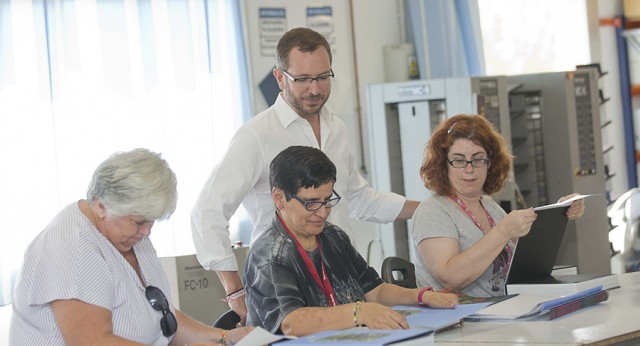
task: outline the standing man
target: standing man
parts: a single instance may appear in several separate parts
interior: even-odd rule
[[[276,67],[273,72],[281,91],[274,105],[257,115],[241,127],[232,140],[224,157],[213,170],[205,184],[191,215],[193,237],[199,261],[205,269],[216,271],[227,294],[228,305],[240,315],[244,324],[247,312],[243,294],[243,286],[238,271],[238,265],[231,247],[228,228],[230,219],[242,202],[254,226],[251,242],[258,238],[270,226],[275,210],[269,180],[269,166],[272,159],[285,148],[294,145],[302,145],[321,149],[337,167],[337,181],[335,188],[347,202],[335,207],[329,221],[339,226],[353,239],[349,218],[382,223],[411,218],[419,202],[408,200],[399,194],[378,192],[372,189],[358,171],[356,159],[345,124],[324,106],[329,97],[333,75],[331,47],[324,36],[308,28],[295,28],[284,34],[277,45],[276,58]]]

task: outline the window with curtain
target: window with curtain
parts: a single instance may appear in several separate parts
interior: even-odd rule
[[[14,283],[26,246],[56,213],[66,205],[83,198],[94,168],[113,152],[141,147],[162,153],[177,174],[179,197],[176,211],[170,220],[156,223],[151,238],[160,256],[194,253],[189,214],[202,185],[216,162],[220,159],[235,130],[250,116],[248,86],[238,4],[234,1],[216,0],[118,0],[0,0],[0,156],[2,160],[0,177],[0,227],[3,237],[0,247],[0,305],[10,303]],[[237,229],[242,213],[232,223],[232,233]]]

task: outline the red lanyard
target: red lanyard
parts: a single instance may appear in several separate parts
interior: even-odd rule
[[[450,198],[457,203],[467,214],[472,220],[479,229],[485,234],[487,233],[482,227],[477,219],[468,208],[459,196],[455,196]],[[505,249],[507,254],[507,258],[504,262],[504,273],[508,272],[509,266],[511,261],[510,260],[512,255],[512,251],[510,247],[506,244]],[[488,219],[491,228],[495,227],[496,224],[488,212],[484,207],[480,201],[480,203]]]
[[[313,277],[316,283],[328,299],[330,306],[336,306],[337,304],[331,285],[327,276],[322,258],[322,252],[320,239],[316,235],[316,239],[320,255],[321,268],[322,272],[322,279],[321,279],[315,266],[307,253],[292,232],[288,228],[278,213],[276,213],[281,224],[295,242],[299,253],[303,259],[309,271]]]

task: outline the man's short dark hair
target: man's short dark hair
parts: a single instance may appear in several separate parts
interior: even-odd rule
[[[289,55],[293,48],[298,48],[301,52],[310,53],[316,51],[321,45],[325,48],[329,56],[329,62],[332,63],[332,54],[330,45],[324,36],[317,32],[308,28],[300,27],[289,30],[281,37],[277,45],[276,52],[276,69],[287,70],[289,66]]]
[[[287,200],[290,200],[292,194],[296,194],[300,188],[316,188],[327,183],[334,183],[336,180],[336,167],[323,151],[315,148],[306,146],[290,146],[278,154],[272,161],[270,165],[270,180],[271,188],[277,187],[284,192]]]

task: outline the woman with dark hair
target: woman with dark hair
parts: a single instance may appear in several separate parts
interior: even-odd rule
[[[301,336],[321,331],[345,329],[365,325],[370,329],[404,329],[410,328],[404,316],[390,307],[396,305],[419,305],[437,308],[453,308],[459,301],[455,294],[434,292],[430,287],[410,289],[384,282],[373,268],[369,266],[353,245],[344,231],[327,221],[329,215],[342,199],[334,188],[337,177],[337,168],[326,154],[319,149],[305,146],[291,146],[279,153],[270,163],[270,184],[272,188],[272,198],[276,207],[271,226],[252,244],[245,268],[246,303],[248,310],[248,324],[266,329],[271,332],[297,336]]]
[[[434,193],[420,204],[413,217],[411,229],[413,239],[422,260],[416,262],[416,274],[418,285],[458,291],[473,296],[492,296],[505,294],[506,277],[517,239],[528,234],[537,214],[532,208],[512,211],[508,215],[489,195],[501,190],[510,170],[512,157],[503,138],[484,117],[476,115],[457,115],[443,122],[433,133],[425,150],[425,157],[420,170],[425,186]],[[579,200],[573,202],[567,212],[567,217],[572,220],[584,214],[584,202]],[[575,195],[570,195],[559,199],[563,201]]]

